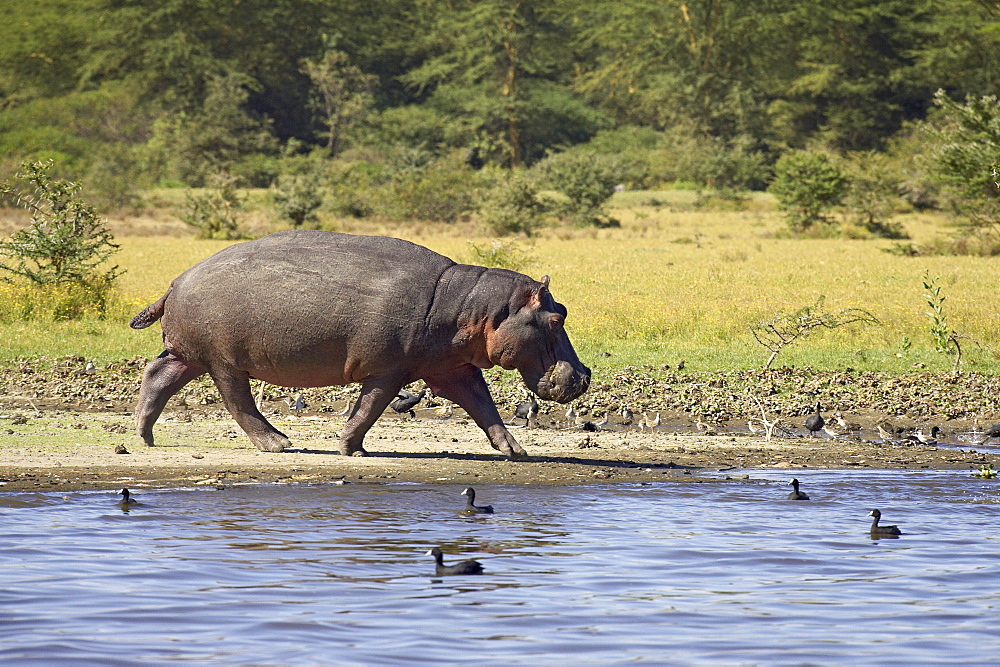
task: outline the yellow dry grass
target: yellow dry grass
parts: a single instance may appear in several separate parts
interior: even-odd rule
[[[813,304],[824,295],[826,312],[858,307],[873,313],[882,323],[819,332],[783,352],[776,364],[812,365],[821,368],[881,369],[902,372],[922,364],[931,370],[949,370],[954,359],[934,353],[921,280],[925,272],[936,278],[946,299],[944,306],[950,327],[993,348],[1000,348],[997,333],[1000,311],[991,303],[1000,277],[995,259],[972,257],[901,257],[884,252],[893,242],[881,240],[796,240],[777,237],[783,221],[768,205],[755,202],[745,211],[673,210],[643,206],[615,209],[622,226],[614,229],[547,228],[537,239],[519,241],[535,260],[524,271],[535,277],[550,274],[554,295],[570,309],[568,329],[585,362],[600,367],[687,362],[692,369],[719,370],[760,366],[768,355],[748,331],[754,323]],[[120,302],[107,321],[46,324],[41,332],[38,323],[3,323],[5,358],[33,353],[54,354],[77,348],[77,354],[98,358],[156,354],[158,332],[128,330],[126,319],[164,292],[172,277],[228,244],[171,235],[144,236],[144,227],[167,224],[162,221],[112,221],[122,248],[115,261],[128,270],[120,281]],[[404,227],[343,220],[330,226],[347,232],[391,234],[415,241],[460,261],[471,261],[469,242],[484,243],[471,224],[456,226],[423,224]],[[899,218],[916,243],[947,232],[943,219],[925,214]],[[990,353],[965,340],[963,368],[991,371],[1000,366]]]

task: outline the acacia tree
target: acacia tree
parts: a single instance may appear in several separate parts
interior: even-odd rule
[[[330,48],[320,58],[303,60],[302,70],[310,79],[313,85],[312,106],[319,112],[320,122],[326,126],[325,143],[332,158],[342,150],[345,131],[362,119],[373,103],[372,90],[376,82],[376,77],[366,74],[359,68],[351,63],[347,53]]]

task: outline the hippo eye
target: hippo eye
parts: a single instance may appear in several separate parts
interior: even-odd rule
[[[549,316],[548,321],[548,325],[550,330],[555,332],[561,329],[563,325],[564,321],[564,317],[555,313],[554,315]]]

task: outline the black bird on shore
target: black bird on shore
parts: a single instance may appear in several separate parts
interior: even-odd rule
[[[799,501],[806,500],[810,500],[809,496],[805,493],[799,490],[799,482],[796,478],[792,478],[789,483],[793,487],[793,491],[787,496],[787,500],[794,500]]]
[[[527,401],[518,404],[515,409],[515,418],[524,419],[526,429],[530,426],[536,418],[539,411],[539,406],[533,394],[529,393]]]
[[[810,436],[815,436],[818,431],[822,430],[825,424],[825,420],[821,414],[822,406],[818,401],[815,407],[815,413],[806,418],[805,423],[806,428],[810,431]]]
[[[483,565],[476,560],[470,559],[459,561],[450,565],[443,564],[443,553],[439,547],[434,547],[427,552],[427,555],[432,555],[435,560],[435,573],[438,575],[462,575],[483,574]]]
[[[420,391],[418,395],[402,389],[397,395],[397,398],[390,403],[390,407],[396,412],[400,414],[408,413],[412,419],[416,417],[413,408],[426,396],[426,388]]]
[[[880,510],[876,509],[872,509],[868,516],[874,517],[871,525],[870,532],[872,537],[894,537],[902,534],[898,526],[892,525],[880,526],[879,523],[881,516]]]
[[[461,493],[461,495],[465,495],[467,498],[466,504],[462,513],[488,514],[493,514],[494,512],[492,505],[481,506],[477,506],[474,504],[476,493],[474,489],[470,487],[466,487]]]

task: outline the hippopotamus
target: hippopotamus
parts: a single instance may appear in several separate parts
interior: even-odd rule
[[[347,455],[364,455],[363,437],[404,386],[420,379],[435,393],[465,409],[494,446],[513,460],[526,454],[504,425],[481,371],[495,366],[518,371],[527,387],[543,399],[566,403],[580,396],[589,386],[590,370],[579,360],[563,326],[568,311],[550,295],[548,275],[537,281],[515,271],[462,264],[402,239],[294,229],[231,246],[198,263],[174,279],[164,295],[133,318],[129,326],[140,330],[160,319],[165,350],[145,367],[135,414],[137,431],[147,445],[153,445],[152,427],[169,399],[190,381],[208,372],[229,412],[258,449],[281,453],[290,440],[263,417],[251,396],[251,378],[280,386],[301,388],[361,383],[360,393],[341,432],[339,451]]]

